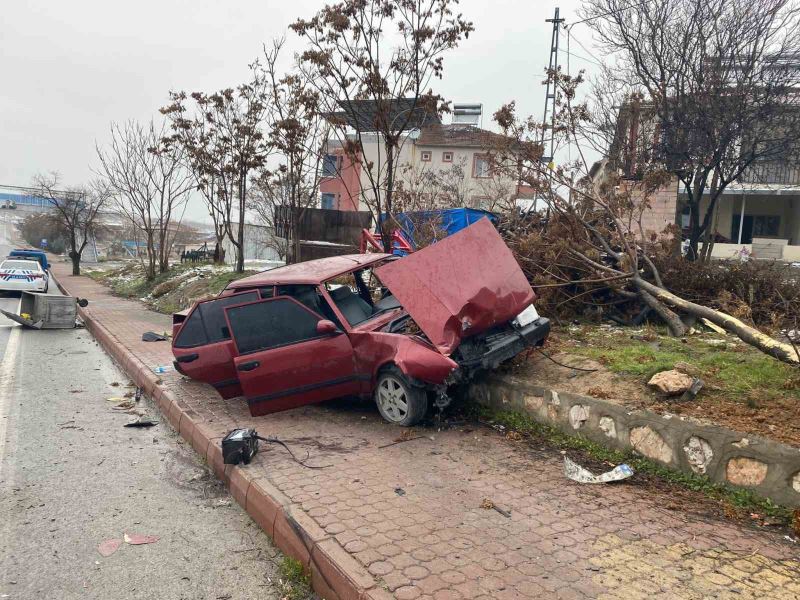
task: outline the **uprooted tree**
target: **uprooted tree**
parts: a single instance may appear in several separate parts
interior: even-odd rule
[[[778,341],[731,315],[681,298],[666,288],[654,258],[660,253],[674,253],[674,231],[662,236],[646,230],[643,221],[652,196],[672,175],[656,161],[643,166],[637,179],[625,179],[618,168],[592,169],[585,158],[579,133],[592,118],[591,105],[574,101],[583,76],[571,77],[558,71],[547,74],[559,89],[556,128],[550,133],[577,148],[578,160],[557,166],[541,163],[540,126],[533,118],[519,119],[513,102],[495,112],[495,120],[506,135],[507,145],[493,149],[493,163],[501,169],[511,156],[516,158],[516,171],[522,182],[533,187],[549,210],[531,211],[506,231],[509,242],[538,293],[553,287],[563,290],[569,301],[584,301],[593,307],[635,302],[656,313],[666,323],[672,335],[681,336],[688,332],[680,314],[706,319],[766,353],[788,363],[800,364],[800,354],[793,345]]]
[[[401,151],[410,131],[427,123],[447,108],[442,98],[429,89],[433,79],[442,77],[444,55],[459,44],[475,27],[453,10],[459,0],[344,0],[338,3],[326,6],[310,19],[297,21],[291,27],[309,45],[300,57],[300,65],[308,81],[319,93],[335,134],[351,163],[362,165],[362,198],[376,220],[383,214],[394,215],[394,198]],[[388,230],[383,232],[383,243],[387,252],[391,252],[391,241]]]

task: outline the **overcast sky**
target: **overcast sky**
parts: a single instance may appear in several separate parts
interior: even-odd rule
[[[126,3],[106,0],[27,0],[3,2],[0,24],[0,185],[29,185],[35,172],[59,170],[66,185],[78,185],[90,179],[96,166],[95,143],[106,142],[110,121],[149,120],[167,100],[168,90],[210,91],[244,82],[248,73],[247,65],[261,52],[262,43],[281,36],[287,37],[287,55],[302,50],[302,41],[286,27],[298,17],[311,17],[325,2],[321,0],[140,0]],[[461,10],[477,29],[459,48],[446,55],[444,77],[435,90],[454,102],[483,102],[485,127],[491,127],[491,114],[506,101],[516,98],[521,114],[542,115],[544,90],[541,84],[548,59],[552,25],[545,22],[558,4],[567,23],[577,21],[578,0],[461,0]],[[576,39],[592,50],[590,33],[584,24],[572,29],[571,71],[594,66],[577,55],[597,60],[576,44]],[[196,220],[205,213],[196,199],[186,215]]]

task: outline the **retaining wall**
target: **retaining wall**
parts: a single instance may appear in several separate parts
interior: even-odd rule
[[[528,415],[538,422],[554,426],[571,435],[580,435],[607,446],[622,450],[633,450],[657,462],[681,471],[707,476],[713,481],[749,489],[780,504],[796,507],[800,506],[800,449],[763,438],[711,425],[703,425],[671,415],[661,415],[645,410],[632,410],[605,400],[544,388],[506,375],[492,375],[470,387],[472,400],[497,409],[510,410]]]

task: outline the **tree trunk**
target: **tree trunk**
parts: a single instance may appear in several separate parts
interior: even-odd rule
[[[72,250],[69,254],[70,258],[72,262],[72,275],[76,276],[80,275],[80,254]]]
[[[238,245],[237,249],[236,272],[240,273],[244,272],[244,255],[245,251],[244,242],[245,207],[245,183],[244,178],[241,178],[239,184],[239,226],[237,234],[237,241]]]
[[[393,151],[391,145],[387,144],[386,150],[387,152],[387,183],[385,195],[385,205],[387,217],[381,228],[382,242],[384,248],[384,252],[390,254],[393,252],[392,235],[393,212],[392,207],[394,179],[394,162]],[[380,213],[377,217],[380,222]]]
[[[694,315],[701,318],[705,318],[729,332],[738,336],[742,341],[755,347],[765,353],[787,363],[796,365],[800,363],[800,358],[792,345],[780,342],[735,318],[719,311],[687,301],[644,280],[638,279],[634,281],[638,287],[668,305]]]
[[[666,306],[660,301],[655,298],[651,293],[639,287],[639,294],[645,304],[655,311],[665,322],[670,330],[670,334],[675,337],[682,337],[686,335],[687,329],[685,325],[677,314]],[[638,284],[637,278],[633,283]]]

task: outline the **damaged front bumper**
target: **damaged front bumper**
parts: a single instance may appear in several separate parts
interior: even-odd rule
[[[462,372],[473,372],[479,370],[491,370],[496,368],[504,362],[514,357],[528,347],[540,346],[548,336],[551,328],[550,319],[540,317],[523,327],[512,327],[506,330],[487,336],[481,340],[480,346],[467,347],[463,344],[457,361]]]

